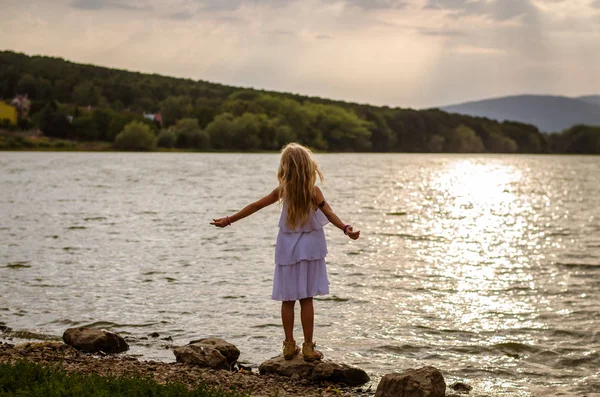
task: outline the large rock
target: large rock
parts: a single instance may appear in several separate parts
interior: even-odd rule
[[[210,347],[214,348],[220,352],[227,360],[230,365],[237,361],[240,355],[240,350],[234,345],[222,339],[218,338],[204,338],[199,340],[191,341],[190,345],[205,347]]]
[[[114,353],[124,352],[130,348],[122,337],[114,333],[107,331],[82,327],[80,328],[70,328],[65,331],[63,335],[63,339],[65,343],[81,351],[91,353],[95,352]]]
[[[417,369],[409,369],[401,373],[396,373],[385,375],[381,380],[376,391],[375,397],[444,397],[446,386],[444,379],[440,371],[433,367],[428,366]]]
[[[187,345],[175,348],[174,352],[177,362],[181,362],[188,363],[214,369],[230,369],[232,364],[239,358],[240,352],[236,346],[221,339],[215,338],[206,338],[190,342],[191,343]]]
[[[303,379],[311,380],[315,382],[326,381],[334,383],[343,383],[349,386],[357,386],[366,383],[370,380],[366,372],[358,368],[352,367],[345,364],[339,364],[329,361],[322,361],[306,362],[300,354],[290,360],[286,360],[281,356],[270,359],[262,363],[259,367],[260,374],[276,374],[282,376],[291,377],[295,375]]]

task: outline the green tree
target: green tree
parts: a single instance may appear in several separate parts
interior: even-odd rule
[[[169,148],[173,148],[175,145],[177,137],[176,136],[174,132],[170,129],[168,130],[164,129],[162,130],[161,130],[157,138],[157,145],[158,147]]]
[[[71,82],[65,79],[58,79],[54,81],[52,88],[52,93],[53,99],[58,101],[65,102],[71,102],[72,96],[73,86]]]
[[[98,130],[97,125],[91,115],[85,115],[85,116],[74,119],[72,123],[72,135],[69,137],[78,140],[87,141],[91,141],[98,140],[100,135]]]
[[[74,87],[72,95],[73,102],[77,105],[82,106],[98,106],[102,105],[106,103],[106,99],[102,95],[100,88],[96,86],[91,82],[87,81],[81,83]]]
[[[596,127],[583,125],[577,125],[567,130],[566,130],[561,133],[553,134],[548,138],[553,152],[560,153],[566,153],[573,154],[577,153],[590,154],[600,154],[600,127]]]
[[[317,104],[308,104],[318,114],[311,126],[317,137],[321,134],[327,143],[329,149],[335,151],[367,151],[371,150],[371,131],[369,130],[371,123],[361,119],[353,112],[337,106]],[[316,139],[308,145],[315,146],[320,143]]]
[[[135,151],[146,151],[153,150],[156,145],[156,139],[150,127],[142,122],[138,121],[133,121],[125,126],[124,130],[115,137],[114,147],[120,150]]]
[[[33,100],[38,100],[38,80],[30,74],[24,74],[18,81],[16,88],[16,94],[26,95]]]
[[[472,129],[464,125],[461,125],[453,130],[451,138],[448,144],[448,151],[455,153],[480,153],[484,152],[484,146],[482,140],[475,133]]]
[[[233,143],[234,119],[232,115],[228,113],[222,113],[215,118],[205,129],[209,136],[212,147],[216,149],[229,149],[233,147]]]
[[[432,136],[428,144],[428,150],[429,152],[438,153],[444,152],[445,140],[444,136],[438,135],[437,134]]]
[[[158,128],[153,121],[143,118],[142,116],[129,113],[124,113],[110,112],[110,124],[108,129],[108,133],[101,139],[108,141],[114,141],[115,137],[124,129],[126,125],[134,121],[140,122],[148,126],[152,131],[156,131]]]
[[[171,96],[161,102],[160,106],[160,110],[162,115],[163,120],[163,124],[165,127],[169,127],[175,124],[177,121],[186,117],[191,113],[191,101],[189,97],[182,96],[174,97],[176,96]]]
[[[287,124],[295,137],[287,142],[298,139],[304,142],[309,141],[309,130],[311,123],[313,123],[317,116],[317,112],[312,110],[308,107],[304,107],[302,104],[295,100],[288,98],[265,94],[263,94],[256,98],[261,107],[270,118],[276,120],[277,126],[282,128]]]
[[[275,143],[275,130],[271,128],[265,115],[258,115],[251,113],[245,113],[240,117],[236,118],[233,122],[232,129],[232,143],[234,148],[241,150],[255,150],[261,148],[261,145],[272,147]],[[261,136],[264,131],[264,141],[261,140]]]
[[[211,122],[212,122],[217,114],[217,109],[207,106],[200,104],[195,105],[193,115],[197,120],[200,128],[204,128]]]
[[[221,111],[229,113],[235,116],[240,116],[246,113],[264,113],[264,109],[262,108],[260,104],[252,100],[228,99],[222,103]]]
[[[508,137],[515,141],[520,153],[543,153],[547,152],[547,143],[544,137],[535,126],[514,122],[506,121],[500,124],[503,135]]]
[[[207,132],[201,130],[198,123],[197,119],[189,118],[177,121],[176,125],[170,128],[176,137],[176,141],[175,145],[180,148],[205,149],[209,148],[209,142],[210,138]]]
[[[71,134],[71,125],[66,117],[63,113],[58,111],[55,103],[49,101],[41,112],[39,121],[40,129],[46,136],[64,139],[68,138]]]
[[[298,139],[294,131],[289,125],[285,123],[281,123],[279,119],[274,119],[273,123],[276,133],[276,145],[278,149],[289,143],[294,142]]]
[[[102,109],[97,109],[92,112],[91,118],[94,124],[94,126],[97,132],[97,139],[108,141],[112,141],[110,134],[110,127],[113,117],[114,112],[110,110]]]
[[[518,147],[516,143],[513,139],[494,133],[489,134],[485,144],[487,151],[494,153],[515,153],[518,151]]]
[[[378,152],[388,152],[395,146],[396,137],[386,122],[383,116],[370,110],[366,114],[366,120],[370,122],[371,139],[372,145],[372,150]]]

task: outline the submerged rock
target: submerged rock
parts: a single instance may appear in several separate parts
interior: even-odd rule
[[[282,376],[306,379],[315,382],[325,381],[335,383],[343,383],[349,386],[357,386],[366,383],[370,380],[366,372],[361,369],[343,364],[339,364],[329,361],[321,361],[305,362],[301,354],[296,356],[290,360],[285,360],[282,355],[268,360],[262,363],[259,367],[260,374],[276,374]]]
[[[174,352],[177,362],[181,362],[198,365],[202,367],[217,369],[230,369],[233,363],[235,363],[239,357],[240,353],[239,349],[234,345],[222,339],[216,338],[205,338],[190,342],[190,344],[180,347],[175,348]]]
[[[118,353],[123,352],[129,349],[127,342],[120,336],[114,333],[107,331],[82,327],[80,328],[70,328],[65,331],[63,335],[63,339],[65,343],[81,351],[91,353],[99,352],[110,353]]]
[[[417,369],[409,369],[401,373],[396,373],[385,375],[381,380],[376,391],[375,397],[395,397],[399,396],[406,397],[445,397],[446,384],[443,377],[439,370],[433,367],[428,366]]]
[[[451,389],[457,392],[462,393],[468,393],[472,390],[472,386],[462,382],[456,382],[450,386]]]

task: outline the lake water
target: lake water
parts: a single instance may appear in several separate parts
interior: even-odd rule
[[[316,156],[327,178],[321,189],[341,219],[361,230],[361,239],[352,242],[334,227],[328,225],[330,295],[316,300],[315,338],[326,357],[362,367],[377,381],[383,374],[429,364],[441,369],[448,383],[461,379],[474,386],[474,396],[599,396],[600,388],[600,157],[491,155],[325,154]],[[174,361],[169,342],[145,337],[155,331],[181,345],[199,337],[218,336],[236,344],[242,352],[241,360],[255,365],[279,353],[283,339],[278,303],[270,300],[273,256],[279,210],[277,204],[222,230],[209,225],[210,219],[227,215],[276,188],[277,154],[0,153],[0,325],[59,337],[67,327],[91,325],[113,330],[133,340],[130,353],[146,359]],[[302,339],[298,318],[295,338]]]

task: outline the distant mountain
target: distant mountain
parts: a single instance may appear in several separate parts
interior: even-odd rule
[[[575,99],[579,99],[589,103],[595,104],[600,106],[600,95],[591,95],[589,96],[584,96],[578,97]]]
[[[528,95],[521,95],[482,100],[441,107],[440,109],[448,112],[481,117],[502,121],[506,120],[517,121],[534,125],[544,132],[559,132],[579,124],[600,126],[600,96],[590,96],[575,98],[560,96]]]

